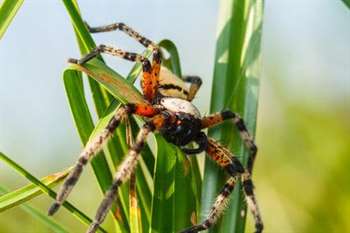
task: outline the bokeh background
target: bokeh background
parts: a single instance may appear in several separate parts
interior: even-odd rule
[[[341,1],[317,0],[266,0],[263,30],[261,84],[257,131],[257,140],[260,150],[256,164],[255,180],[257,192],[266,226],[266,232],[282,233],[297,232],[350,232],[350,138],[350,26],[350,11]],[[61,1],[30,0],[25,2],[0,43],[0,67],[1,71],[0,100],[0,150],[30,171],[38,177],[62,170],[72,164],[81,148],[68,105],[61,75],[68,57],[78,57],[79,53],[67,14]],[[217,18],[219,5],[216,1],[191,0],[165,1],[158,0],[118,1],[103,0],[99,1],[85,0],[79,2],[83,16],[92,25],[99,25],[122,20],[153,40],[170,39],[177,45],[180,53],[183,73],[196,74],[204,78],[204,85],[195,101],[203,113],[208,113],[216,35]],[[47,228],[18,207],[0,214],[0,232],[24,233],[50,232]],[[92,216],[101,196],[90,169],[83,177],[71,198],[72,202]],[[114,45],[133,51],[143,51],[141,47],[120,32],[94,36],[97,42]],[[4,165],[0,163],[0,183],[12,189],[25,185],[26,181]],[[80,233],[84,227],[63,210],[56,216],[60,221]],[[107,57],[106,61],[123,74],[127,73],[132,64]],[[51,200],[43,196],[29,202],[45,212]],[[248,231],[252,231],[250,216]]]

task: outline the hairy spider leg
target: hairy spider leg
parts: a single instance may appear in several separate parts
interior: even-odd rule
[[[206,117],[202,117],[202,128],[206,128],[215,126],[219,124],[228,119],[232,119],[236,127],[239,131],[240,135],[246,146],[250,150],[250,154],[248,158],[247,167],[246,171],[241,175],[243,185],[243,189],[245,193],[248,206],[254,217],[255,222],[256,232],[261,232],[263,228],[262,220],[254,193],[254,187],[251,179],[253,167],[257,152],[257,147],[254,142],[253,138],[249,133],[245,124],[242,118],[237,114],[231,111],[227,110],[220,113],[216,113]]]
[[[152,60],[152,70],[151,68],[152,83],[148,83],[147,79],[141,80],[141,85],[144,90],[144,85],[147,90],[147,93],[150,92],[152,93],[157,91],[158,86],[158,82],[161,66],[161,56],[159,48],[157,44],[143,36],[130,27],[122,23],[115,23],[103,26],[95,27],[90,27],[86,22],[86,25],[90,33],[94,33],[109,32],[119,30],[125,33],[129,36],[137,41],[145,47],[151,49],[153,57]],[[153,95],[149,95],[144,92],[145,96],[149,98],[148,100],[151,102],[155,96]],[[157,86],[152,82],[156,81]],[[148,90],[148,89],[152,89],[153,91]]]
[[[150,132],[157,130],[163,126],[166,120],[164,115],[160,114],[153,117],[150,121],[146,122],[140,130],[136,138],[136,140],[129,150],[128,153],[123,161],[119,166],[115,174],[114,179],[111,186],[107,192],[97,211],[96,215],[93,222],[87,231],[87,233],[95,233],[99,226],[104,220],[116,196],[119,187],[125,182],[129,179],[134,172],[139,158],[140,153],[143,148],[147,138]]]
[[[143,70],[141,82],[141,86],[143,91],[144,97],[151,103],[156,96],[158,85],[158,80],[159,72],[157,67],[152,66],[149,60],[145,57],[136,53],[128,52],[121,49],[108,46],[101,44],[94,49],[89,53],[80,59],[69,59],[69,63],[83,64],[102,53],[111,54],[109,55],[120,57],[127,60],[134,62],[141,62]]]
[[[188,101],[192,101],[200,87],[201,87],[202,83],[202,79],[200,77],[196,76],[184,76],[183,79],[186,82],[190,83],[189,93],[187,99]]]
[[[91,157],[98,153],[113,134],[113,133],[118,126],[121,121],[126,118],[131,114],[135,113],[135,114],[147,117],[151,117],[157,114],[157,110],[152,107],[153,106],[142,104],[129,104],[119,108],[114,115],[110,120],[104,130],[91,140],[87,143],[83,150],[80,154],[79,158],[73,169],[65,180],[58,192],[55,201],[51,206],[48,211],[48,215],[53,215],[59,208],[68,196],[73,188],[77,182],[82,172],[85,165],[87,164]]]
[[[226,182],[224,186],[217,197],[207,217],[201,224],[195,225],[181,232],[182,233],[193,233],[208,229],[212,226],[215,225],[219,218],[222,216],[225,209],[228,206],[229,198],[239,177],[241,177],[243,182],[243,189],[246,195],[248,205],[252,212],[254,216],[256,231],[258,233],[262,232],[263,226],[258,206],[254,195],[253,188],[253,184],[250,178],[248,171],[243,168],[243,166],[237,158],[227,149],[212,138],[208,138],[208,149],[206,150],[208,154],[219,166],[225,170],[230,174],[230,178]]]
[[[161,59],[159,47],[158,45],[140,34],[128,26],[123,23],[114,23],[107,25],[96,27],[92,27],[86,23],[86,25],[90,33],[94,33],[109,32],[119,30],[125,33],[129,36],[133,38],[143,45],[143,46],[147,48],[152,49],[153,53],[152,69],[152,73],[159,81],[159,77],[161,66]],[[184,94],[187,96],[187,100],[192,101],[201,85],[202,81],[200,77],[196,76],[185,76],[179,80],[190,83],[189,92]],[[168,90],[173,89],[178,91],[187,92],[186,90],[183,90],[182,85],[174,85],[174,83],[170,83],[172,84],[167,84],[159,86],[159,88]]]
[[[237,114],[229,110],[225,111],[221,111],[223,112],[213,114],[202,118],[202,128],[206,128],[215,126],[221,123],[226,120],[232,119],[235,125],[239,132],[241,138],[244,142],[246,146],[250,151],[250,155],[249,155],[247,164],[247,168],[250,174],[252,174],[253,167],[257,152],[257,147],[254,141],[252,136],[250,135],[244,122],[242,118]]]

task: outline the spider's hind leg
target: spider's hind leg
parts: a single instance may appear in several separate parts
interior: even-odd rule
[[[217,220],[221,217],[229,201],[229,197],[232,192],[237,181],[240,176],[242,179],[243,189],[246,195],[248,206],[254,216],[255,223],[256,229],[256,233],[261,233],[263,228],[263,224],[261,218],[259,210],[253,190],[253,184],[249,172],[245,170],[239,160],[228,150],[213,139],[209,138],[208,143],[207,153],[220,167],[227,171],[230,177],[226,182],[223,188],[217,197],[206,219],[200,224],[191,227],[181,232],[182,233],[193,233],[208,229],[212,226],[216,224]]]
[[[246,125],[241,117],[237,114],[229,110],[225,111],[221,111],[223,112],[213,114],[202,118],[202,128],[209,128],[217,125],[222,123],[223,121],[231,119],[233,120],[233,122],[238,130],[241,138],[244,142],[246,146],[250,151],[250,156],[249,154],[248,160],[247,167],[250,174],[252,173],[254,162],[256,158],[257,151],[257,147],[254,141],[252,136],[249,133],[247,129]]]

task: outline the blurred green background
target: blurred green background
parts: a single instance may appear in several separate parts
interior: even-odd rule
[[[260,149],[257,160],[254,177],[258,196],[267,232],[350,232],[350,198],[350,139],[350,45],[350,12],[341,1],[315,0],[271,0],[266,2],[263,30],[261,85],[257,129],[257,142]],[[65,95],[61,74],[68,57],[80,57],[69,20],[61,1],[26,1],[0,43],[1,84],[0,89],[0,149],[38,177],[62,170],[72,164],[81,148]],[[79,1],[82,13],[92,26],[118,21],[125,22],[153,40],[169,38],[178,46],[184,74],[199,74],[204,80],[204,85],[195,101],[203,113],[208,113],[215,46],[218,5],[215,1],[186,0],[167,2],[159,0],[145,1]],[[0,232],[18,233],[51,232],[44,226],[18,207],[0,214]],[[83,175],[82,180],[69,199],[92,217],[102,197],[90,169]],[[95,36],[97,42],[114,45],[133,51],[142,51],[142,47],[119,32]],[[14,189],[28,183],[13,171],[0,164],[0,183]],[[56,218],[70,228],[80,233],[85,228],[62,209]],[[106,61],[125,75],[133,64],[113,58],[106,57]],[[45,212],[51,200],[44,196],[29,202]],[[252,218],[248,216],[249,226],[246,232],[252,232]]]

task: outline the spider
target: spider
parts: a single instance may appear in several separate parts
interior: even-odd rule
[[[229,196],[238,180],[242,180],[242,188],[245,194],[247,205],[254,218],[256,232],[260,233],[263,229],[263,224],[253,189],[253,184],[251,177],[254,162],[257,152],[257,148],[241,117],[232,111],[224,111],[203,117],[195,106],[191,103],[202,83],[201,79],[196,76],[177,77],[164,67],[161,66],[161,53],[158,45],[150,40],[144,37],[123,23],[115,23],[99,27],[91,27],[86,24],[91,33],[107,32],[120,30],[136,40],[145,47],[152,50],[152,63],[144,56],[101,44],[80,59],[69,59],[69,63],[83,64],[102,53],[106,53],[115,56],[134,62],[141,62],[142,66],[141,88],[145,99],[145,104],[139,104],[129,103],[122,106],[117,110],[105,128],[84,147],[73,169],[65,180],[58,193],[55,201],[49,209],[48,214],[53,215],[63,203],[79,179],[84,167],[95,154],[102,149],[103,145],[109,140],[121,121],[125,120],[133,114],[143,117],[146,123],[142,126],[136,138],[116,172],[111,186],[107,192],[97,211],[95,218],[86,233],[94,233],[104,220],[116,196],[118,188],[129,179],[136,167],[141,152],[148,136],[152,132],[158,132],[169,142],[181,148],[184,153],[191,155],[205,151],[209,157],[228,173],[229,177],[216,199],[209,213],[203,222],[185,229],[180,233],[192,233],[206,230],[215,224],[223,213],[229,200]],[[239,132],[242,140],[250,152],[247,168],[244,168],[240,161],[227,149],[213,138],[209,138],[202,130],[218,125],[226,120],[232,120]],[[197,143],[197,148],[190,148],[185,146],[193,142]]]

